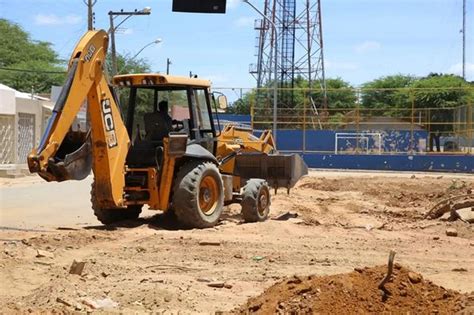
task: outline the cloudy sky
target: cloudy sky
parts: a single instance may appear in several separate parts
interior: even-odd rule
[[[325,45],[326,71],[328,77],[340,77],[354,85],[385,75],[400,73],[423,76],[431,72],[461,73],[461,52],[462,0],[322,0],[324,41]],[[191,71],[212,80],[216,87],[253,87],[256,83],[248,71],[250,63],[255,63],[255,41],[256,33],[253,29],[253,22],[258,16],[249,6],[237,0],[228,0],[228,12],[224,15],[212,15],[177,13],[171,12],[171,0],[97,0],[95,7],[96,19],[95,28],[108,28],[108,11],[141,9],[148,6],[152,8],[151,16],[135,16],[124,23],[117,36],[117,51],[133,55],[144,46],[157,38],[162,38],[162,43],[148,47],[140,55],[150,62],[154,71],[165,71],[167,56],[172,60],[171,70],[173,74],[187,75]],[[82,0],[0,0],[0,17],[16,22],[32,35],[33,39],[51,42],[62,58],[67,59],[77,41],[87,28],[86,7]],[[468,0],[467,67],[468,79],[474,81],[474,23],[473,19],[474,1]],[[261,7],[263,0],[253,0],[254,4]]]

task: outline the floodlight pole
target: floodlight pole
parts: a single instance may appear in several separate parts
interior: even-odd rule
[[[463,0],[463,11],[462,30],[462,76],[465,81],[466,79],[466,73],[465,69],[466,63],[466,0]]]
[[[274,51],[274,85],[273,90],[274,88],[273,111],[273,136],[276,143],[277,137],[277,122],[278,88],[278,73],[277,75],[278,69],[278,31],[275,23],[267,16],[256,7],[248,0],[242,0],[250,6],[260,15],[267,21],[272,25],[275,34],[274,38],[275,44]]]

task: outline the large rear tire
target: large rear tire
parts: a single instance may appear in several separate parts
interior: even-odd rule
[[[91,186],[91,199],[92,207],[94,214],[101,223],[105,225],[109,225],[118,222],[126,220],[134,220],[138,218],[142,210],[142,205],[130,206],[125,208],[121,208],[105,209],[100,207],[95,192],[95,182],[93,182]]]
[[[224,192],[222,178],[216,165],[210,162],[196,161],[189,161],[180,168],[175,179],[173,194],[173,206],[175,214],[179,222],[184,226],[190,228],[208,228],[216,225],[223,211],[224,201]]]
[[[261,179],[249,179],[243,189],[241,205],[242,207],[242,215],[245,222],[257,222],[264,221],[267,219],[270,209],[271,200],[270,199],[270,191],[268,185],[266,181]]]

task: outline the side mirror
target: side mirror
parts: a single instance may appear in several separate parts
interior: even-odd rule
[[[228,106],[228,104],[227,99],[225,95],[219,95],[217,99],[218,104],[220,109],[225,110]]]

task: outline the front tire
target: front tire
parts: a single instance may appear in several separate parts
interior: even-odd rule
[[[270,209],[271,200],[270,199],[270,191],[268,185],[266,181],[261,179],[249,179],[243,189],[241,205],[242,207],[242,215],[245,222],[259,222],[264,221],[267,219]]]
[[[177,218],[180,223],[186,227],[191,228],[205,228],[212,227],[216,225],[223,211],[224,201],[224,192],[222,178],[216,165],[210,162],[196,161],[189,161],[180,168],[176,177],[173,192],[173,207]]]
[[[134,220],[138,218],[142,210],[142,205],[130,206],[126,208],[119,208],[105,209],[100,207],[95,192],[96,188],[95,187],[96,185],[94,181],[91,186],[91,199],[92,207],[94,214],[101,223],[105,225],[109,225],[120,221],[129,220]]]

